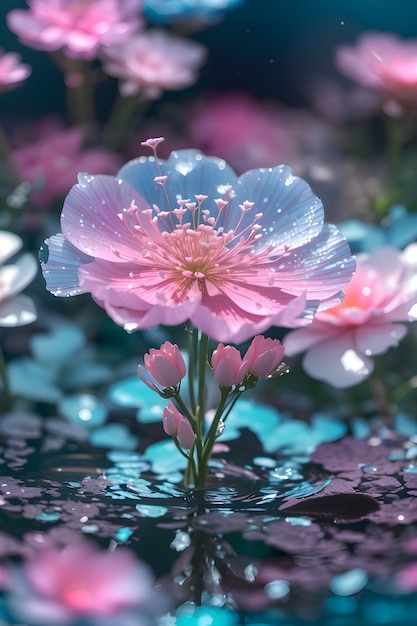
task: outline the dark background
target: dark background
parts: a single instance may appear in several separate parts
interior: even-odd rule
[[[317,72],[329,74],[335,72],[332,59],[335,46],[343,42],[355,41],[360,33],[367,30],[390,31],[406,37],[417,37],[417,0],[246,0],[242,6],[226,13],[221,22],[190,36],[208,45],[210,58],[202,71],[200,81],[187,92],[205,89],[224,91],[236,89],[248,91],[260,97],[272,97],[290,105],[303,104],[305,82]],[[21,51],[24,60],[33,66],[33,74],[22,89],[1,95],[0,109],[8,114],[17,112],[28,117],[38,117],[52,111],[61,111],[64,107],[64,91],[61,74],[53,65],[47,54],[20,45],[15,35],[8,30],[5,20],[6,15],[12,8],[28,8],[25,0],[0,0],[0,46],[7,51]],[[179,94],[170,94],[170,98],[184,97]]]

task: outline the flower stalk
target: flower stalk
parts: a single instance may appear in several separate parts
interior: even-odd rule
[[[188,461],[184,474],[184,484],[187,488],[204,489],[209,471],[209,465],[216,441],[223,431],[228,417],[240,396],[248,389],[253,388],[260,377],[270,378],[282,369],[281,363],[284,351],[280,341],[259,336],[255,337],[243,358],[237,348],[220,344],[213,351],[209,360],[210,336],[197,329],[193,329],[190,333],[190,347],[187,367],[178,346],[165,342],[159,350],[152,349],[144,357],[145,368],[139,367],[139,376],[145,383],[162,397],[171,399],[164,411],[163,418],[163,427],[166,433],[172,437],[178,450]],[[215,380],[219,387],[217,403],[214,407],[210,405],[208,390],[209,386],[208,376]],[[182,380],[187,377],[188,383],[187,393],[181,388]],[[209,412],[214,414],[210,421],[208,418]]]

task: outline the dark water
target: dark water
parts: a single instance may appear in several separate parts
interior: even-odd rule
[[[100,449],[76,440],[55,422],[53,435],[44,431],[51,427],[46,419],[28,440],[13,436],[3,437],[2,452],[0,550],[7,551],[7,558],[17,562],[40,535],[52,542],[70,543],[80,533],[104,548],[125,544],[150,565],[160,586],[174,607],[201,605],[231,613],[242,624],[258,623],[295,625],[308,623],[335,626],[342,624],[412,624],[417,598],[397,582],[398,572],[415,561],[417,517],[417,473],[407,456],[411,441],[391,431],[385,440],[344,438],[319,445],[310,460],[306,455],[280,453],[265,454],[258,439],[246,430],[243,439],[229,444],[230,450],[214,455],[207,489],[199,491],[183,490],[179,472],[157,473],[145,452]]]

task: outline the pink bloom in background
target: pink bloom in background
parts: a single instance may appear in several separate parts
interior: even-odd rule
[[[32,186],[30,197],[34,208],[47,208],[54,200],[61,199],[66,195],[73,184],[74,179],[79,171],[110,173],[115,173],[121,165],[120,155],[101,149],[92,149],[82,148],[86,133],[84,129],[77,127],[66,129],[57,123],[51,122],[45,122],[34,129],[34,140],[30,143],[15,148],[12,152],[12,161],[22,181],[28,181]]]
[[[307,351],[303,361],[303,368],[312,377],[326,382],[338,388],[348,387],[360,383],[370,375],[374,369],[373,356],[385,353],[391,346],[396,346],[407,333],[407,326],[400,322],[408,322],[417,320],[417,244],[412,244],[402,252],[392,247],[381,247],[370,253],[359,258],[357,271],[352,280],[344,289],[346,296],[344,301],[338,306],[328,311],[317,313],[310,327],[293,331],[287,334],[283,342],[288,356]]]
[[[89,542],[81,540],[62,549],[47,547],[40,550],[23,564],[23,580],[16,576],[10,595],[10,607],[14,615],[28,623],[57,624],[72,623],[83,617],[98,618],[116,618],[126,611],[137,609],[147,604],[155,593],[153,588],[154,582],[148,567],[141,562],[127,549],[118,549],[111,553],[98,548]]]
[[[290,109],[269,100],[259,100],[244,92],[229,92],[218,94],[207,94],[206,98],[196,102],[187,114],[185,122],[192,142],[207,154],[221,156],[239,173],[257,167],[272,167],[279,163],[291,162],[294,169],[301,175],[308,155],[313,154],[316,160],[318,151],[329,153],[331,131],[316,117],[302,110]]]
[[[25,325],[33,322],[37,319],[36,309],[32,299],[25,295],[20,295],[20,292],[28,286],[35,277],[38,271],[38,263],[34,256],[28,253],[24,254],[12,263],[5,265],[2,264],[15,255],[21,248],[23,243],[20,237],[12,232],[0,231],[0,327],[12,327]]]
[[[409,592],[417,592],[417,563],[412,563],[399,571],[396,576],[396,582],[404,589]]]
[[[306,182],[295,176],[287,166],[250,171],[238,178],[223,160],[206,157],[198,151],[175,151],[167,161],[140,158],[125,165],[116,177],[82,175],[66,199],[61,217],[62,233],[47,239],[43,269],[48,289],[56,295],[65,296],[89,292],[114,321],[130,332],[162,325],[178,325],[190,320],[193,325],[217,341],[239,343],[274,325],[292,327],[307,324],[316,310],[334,306],[340,302],[342,287],[350,280],[356,266],[345,238],[334,226],[325,224],[323,207]]]
[[[246,360],[242,360],[241,354],[238,349],[232,346],[224,346],[221,342],[214,351],[211,360],[211,365],[214,372],[214,377],[217,383],[222,386],[227,387],[238,385],[242,382],[248,370]]]
[[[247,362],[247,371],[259,378],[267,377],[274,372],[283,359],[285,348],[278,339],[266,338],[261,335],[257,335],[252,341],[244,357]]]
[[[8,91],[17,87],[31,74],[32,70],[31,66],[21,63],[21,56],[19,53],[9,52],[4,52],[0,50],[0,92]]]
[[[7,16],[7,23],[10,29],[17,35],[23,44],[36,49],[51,51],[63,48],[66,55],[70,57],[89,60],[96,58],[99,46],[110,46],[120,44],[141,26],[141,21],[139,17],[142,7],[142,0],[26,0],[30,10],[14,9]]]
[[[149,353],[144,355],[144,361],[147,372],[163,389],[170,387],[176,387],[186,375],[186,365],[183,357],[177,345],[166,341],[159,350],[155,349],[150,349]],[[139,375],[148,385],[148,381],[141,376],[141,369],[139,366]]]
[[[388,98],[388,102],[384,108],[388,113],[397,114],[403,109],[415,108],[417,104],[417,39],[402,40],[394,34],[376,33],[368,33],[361,36],[355,46],[343,45],[336,50],[335,61],[337,68],[350,79],[365,87],[372,88]]]
[[[163,426],[164,430],[168,435],[176,438],[181,446],[188,449],[192,448],[196,437],[189,422],[170,400],[163,412]]]
[[[148,98],[153,99],[160,97],[164,91],[182,89],[191,85],[197,80],[197,71],[205,61],[206,55],[206,47],[194,41],[174,36],[163,30],[153,29],[136,35],[127,39],[122,46],[103,49],[101,55],[103,63],[103,70],[109,75],[120,79],[119,89],[122,96],[130,96],[142,93]]]

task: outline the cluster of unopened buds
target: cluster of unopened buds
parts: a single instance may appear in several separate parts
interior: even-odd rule
[[[178,449],[188,459],[190,483],[197,487],[200,481],[203,486],[208,463],[216,439],[223,430],[226,419],[236,401],[244,391],[254,387],[260,378],[272,378],[282,372],[284,348],[279,340],[257,335],[252,341],[244,355],[235,347],[219,343],[212,353],[210,360],[206,354],[198,363],[194,363],[191,354],[188,370],[188,389],[189,401],[185,402],[181,393],[181,385],[187,374],[187,366],[183,355],[178,346],[167,341],[158,349],[151,349],[144,357],[144,367],[138,367],[139,376],[144,383],[164,398],[171,399],[163,412],[163,426],[165,433],[173,438]],[[205,416],[206,410],[214,408],[206,406],[206,372],[210,372],[219,387],[218,404],[214,409],[212,421],[206,426]]]

